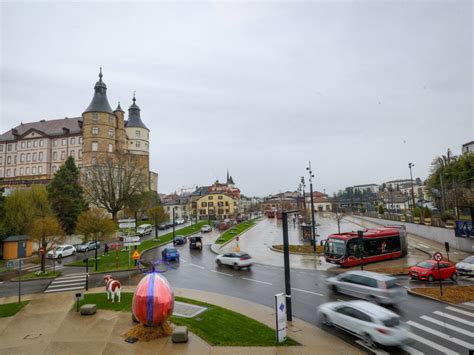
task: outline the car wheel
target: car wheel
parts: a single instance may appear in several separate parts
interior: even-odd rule
[[[451,277],[452,282],[453,281],[457,281],[458,275],[457,273],[453,273]]]
[[[429,282],[433,282],[434,280],[434,279],[433,275],[429,275],[428,280]]]
[[[62,254],[60,254],[56,257],[59,259],[62,259]]]
[[[332,291],[337,293],[338,291],[338,289],[336,285],[332,285],[331,290],[332,288]]]
[[[240,268],[240,267],[236,262],[233,266],[234,270],[239,270]]]
[[[367,346],[372,349],[376,347],[376,345],[372,338],[369,334],[365,333],[363,335],[363,339]]]
[[[216,260],[216,262],[218,267],[222,266],[222,264],[220,260]]]
[[[321,316],[321,320],[322,324],[326,325],[326,326],[330,327],[332,326],[332,322],[330,321],[328,316],[324,313],[322,313]]]

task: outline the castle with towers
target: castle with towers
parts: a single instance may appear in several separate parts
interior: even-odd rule
[[[125,119],[125,113],[122,109],[119,102],[116,109],[112,110],[107,97],[107,87],[103,80],[102,70],[100,70],[99,78],[94,87],[94,94],[91,102],[80,117],[58,119],[54,120],[43,120],[27,123],[23,123],[0,135],[0,177],[7,188],[11,188],[29,186],[33,184],[47,184],[53,177],[58,168],[64,163],[68,156],[73,156],[79,168],[92,166],[97,163],[97,159],[104,156],[112,156],[119,152],[131,155],[141,169],[147,172],[148,189],[157,191],[158,174],[150,171],[149,166],[149,147],[150,131],[141,119],[140,107],[136,103],[135,93],[133,96],[132,103],[128,110],[128,120]]]

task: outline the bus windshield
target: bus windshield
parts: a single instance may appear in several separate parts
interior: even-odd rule
[[[328,239],[325,245],[325,253],[328,254],[336,256],[344,256],[346,251],[346,244],[344,240],[336,239]]]

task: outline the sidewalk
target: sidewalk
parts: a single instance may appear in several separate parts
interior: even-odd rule
[[[286,334],[303,345],[288,347],[212,347],[194,334],[190,334],[189,342],[184,344],[172,344],[170,337],[148,342],[126,343],[121,335],[134,326],[129,313],[100,310],[93,316],[81,316],[73,310],[73,293],[64,293],[51,295],[35,294],[26,296],[31,302],[15,316],[7,318],[0,318],[0,353],[31,354],[155,354],[246,354],[250,353],[269,354],[362,354],[364,353],[336,337],[312,325],[295,318]],[[273,328],[275,321],[274,311],[267,307],[239,299],[214,293],[185,289],[175,289],[175,295],[203,301],[236,311],[259,321]],[[16,302],[16,297],[0,298],[0,303]],[[89,292],[104,292],[104,288],[96,288]],[[124,291],[133,292],[134,287],[124,287]]]

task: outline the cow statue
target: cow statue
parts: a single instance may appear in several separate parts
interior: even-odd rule
[[[106,287],[107,297],[108,301],[111,297],[113,303],[114,303],[115,295],[119,296],[118,297],[118,301],[120,304],[121,292],[121,285],[119,281],[114,279],[113,279],[111,275],[106,275],[104,276],[104,280]]]

